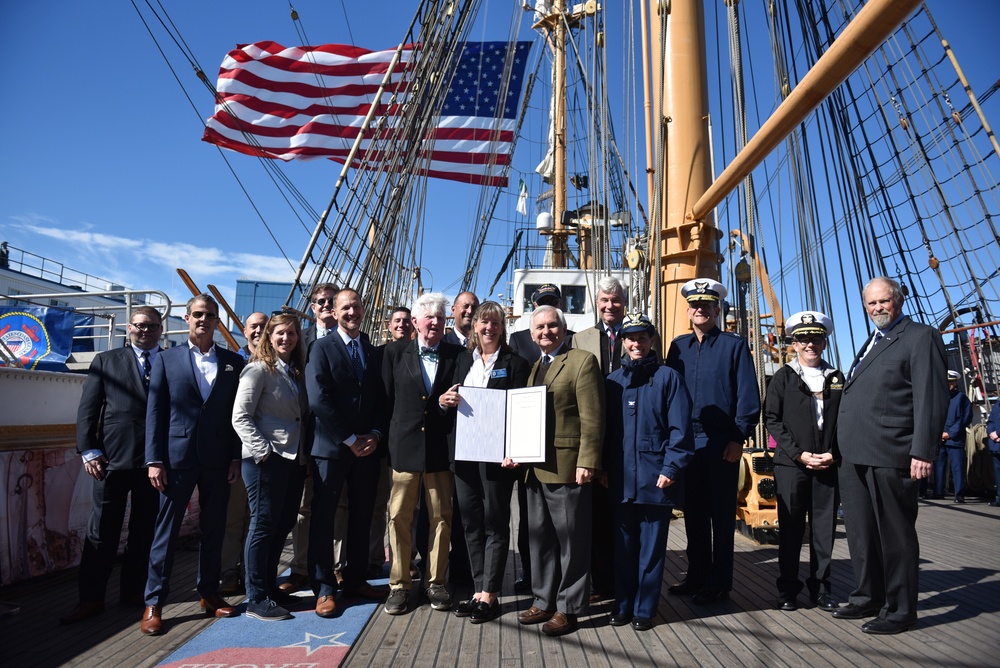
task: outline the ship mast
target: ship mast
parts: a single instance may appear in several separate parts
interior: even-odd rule
[[[709,115],[703,0],[677,0],[667,3],[650,1],[650,25],[651,59],[643,64],[652,70],[651,80],[658,90],[645,92],[653,101],[654,128],[659,139],[654,147],[653,190],[650,194],[653,229],[659,232],[651,237],[652,277],[654,309],[661,338],[666,342],[689,329],[686,306],[680,297],[680,285],[696,277],[718,278],[720,259],[717,251],[719,234],[712,215],[693,221],[684,216],[712,183],[710,140],[708,130]]]

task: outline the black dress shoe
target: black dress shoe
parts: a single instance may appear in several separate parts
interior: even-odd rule
[[[479,602],[477,599],[467,599],[459,602],[457,606],[454,609],[454,613],[456,617],[467,617],[471,615]]]
[[[615,626],[624,626],[630,623],[633,618],[633,614],[612,614],[609,619],[610,625]]]
[[[652,620],[648,618],[637,617],[632,620],[631,625],[632,628],[637,631],[646,631],[651,629],[653,625]]]
[[[963,496],[959,496],[954,499],[954,503],[959,504],[965,504],[966,502],[965,497]]]
[[[1000,501],[989,501],[987,505],[991,507],[1000,507]]]
[[[840,607],[839,603],[829,594],[822,594],[813,601],[818,608],[827,612],[832,612],[838,610]]]
[[[483,601],[479,601],[470,615],[470,621],[474,624],[481,624],[495,619],[500,616],[501,608],[499,599],[495,599],[492,604],[488,604]]]
[[[531,583],[530,578],[527,574],[523,574],[514,581],[514,587],[515,591],[529,591],[531,588]]]
[[[777,609],[783,611],[797,611],[797,604],[794,598],[779,598],[776,604]]]
[[[880,607],[865,607],[859,606],[849,603],[832,611],[833,618],[850,620],[861,619],[878,615]]]
[[[708,604],[718,602],[729,598],[729,592],[722,589],[704,588],[692,597],[692,602],[698,604]]]
[[[863,632],[867,634],[884,635],[892,635],[904,632],[916,624],[914,622],[896,621],[892,621],[880,618],[877,618],[864,623],[861,628]]]
[[[101,614],[106,610],[103,601],[96,601],[94,602],[81,602],[58,620],[63,624],[71,624],[86,620]]]
[[[685,595],[698,593],[701,588],[701,585],[697,585],[686,580],[682,582],[674,585],[671,585],[668,589],[668,593],[672,595]]]

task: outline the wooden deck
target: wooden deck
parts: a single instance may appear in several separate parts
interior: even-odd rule
[[[643,633],[607,625],[610,602],[595,607],[576,633],[562,638],[546,638],[537,627],[520,627],[515,613],[530,606],[530,596],[513,594],[514,559],[510,560],[502,603],[504,614],[499,620],[478,626],[423,605],[409,614],[393,618],[378,610],[345,660],[345,666],[570,666],[783,666],[1000,666],[1000,510],[975,499],[963,506],[941,501],[922,502],[918,523],[922,549],[920,619],[917,629],[897,636],[867,636],[860,631],[861,621],[837,621],[819,610],[804,608],[792,613],[774,610],[777,547],[757,545],[741,537],[737,539],[736,586],[729,601],[709,606],[695,606],[686,599],[663,594],[654,630]],[[108,591],[109,610],[94,620],[65,628],[56,620],[77,602],[75,570],[0,589],[0,601],[20,606],[20,612],[0,617],[1,663],[12,666],[154,666],[213,621],[200,616],[193,587],[196,551],[179,550],[174,581],[185,586],[173,594],[165,611],[166,635],[151,638],[139,635],[139,609],[117,604],[116,571]],[[666,585],[681,578],[685,569],[683,520],[672,523],[668,547]],[[834,592],[842,601],[851,589],[852,575],[842,528],[835,547]]]

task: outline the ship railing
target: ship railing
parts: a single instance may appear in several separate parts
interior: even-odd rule
[[[136,308],[150,305],[163,315],[165,326],[161,337],[172,340],[186,339],[188,328],[181,318],[169,317],[173,306],[167,294],[158,290],[128,290],[124,289],[86,292],[77,291],[61,293],[27,294],[11,295],[10,299],[20,303],[64,310],[94,317],[93,323],[78,324],[74,327],[73,342],[74,352],[68,365],[73,370],[85,370],[96,353],[123,345],[128,336],[126,326]],[[87,303],[88,300],[97,301],[101,303]]]

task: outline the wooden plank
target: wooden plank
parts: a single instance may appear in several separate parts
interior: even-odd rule
[[[1000,557],[995,538],[1000,512],[972,499],[964,506],[943,502],[922,503],[917,525],[921,541],[920,623],[914,631],[895,636],[869,636],[861,632],[861,621],[834,621],[828,614],[809,607],[802,595],[798,612],[775,610],[776,547],[756,545],[739,537],[736,542],[736,586],[729,601],[711,606],[694,606],[687,597],[666,595],[666,586],[683,578],[686,563],[683,521],[676,522],[669,535],[663,591],[654,629],[644,633],[608,626],[609,604],[604,604],[583,615],[579,632],[562,638],[545,638],[538,626],[520,627],[515,614],[531,605],[531,595],[512,591],[518,563],[512,551],[502,591],[503,616],[482,626],[432,609],[425,603],[406,615],[392,617],[379,610],[371,619],[345,661],[345,666],[408,666],[557,667],[678,665],[702,668],[741,666],[892,666],[929,665],[974,666],[998,665],[994,641],[1000,634],[995,593],[1000,589]],[[154,666],[215,620],[200,615],[194,585],[197,567],[196,541],[177,551],[173,581],[178,587],[165,607],[166,635],[146,638],[138,632],[140,608],[118,604],[118,567],[109,582],[105,614],[74,626],[57,626],[54,619],[77,602],[76,569],[0,588],[0,600],[20,605],[20,613],[0,619],[4,665]],[[840,524],[834,550],[833,581],[835,594],[844,601],[854,585],[847,547]]]

